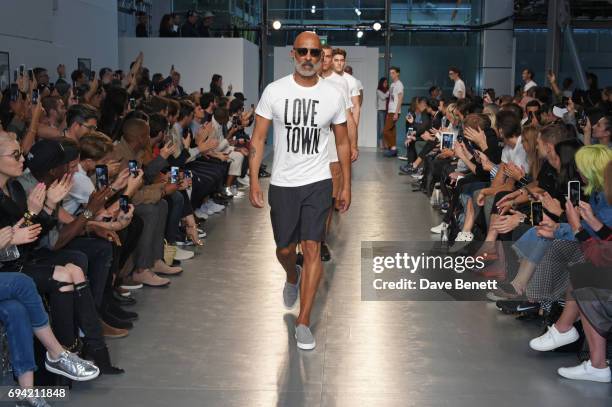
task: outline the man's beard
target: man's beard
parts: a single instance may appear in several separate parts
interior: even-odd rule
[[[321,67],[321,60],[315,64],[307,61],[300,63],[294,58],[294,62],[295,70],[302,76],[309,77],[317,75]],[[309,66],[310,70],[303,69]]]

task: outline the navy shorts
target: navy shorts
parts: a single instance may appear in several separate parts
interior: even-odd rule
[[[296,187],[286,187],[271,185],[268,192],[268,200],[271,208],[270,212],[275,242],[278,248],[288,247],[292,243],[297,243],[305,240],[324,241],[326,219],[332,204],[332,179],[326,179],[314,183]]]

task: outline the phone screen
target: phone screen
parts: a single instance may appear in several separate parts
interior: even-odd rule
[[[129,210],[129,197],[126,195],[121,195],[119,199],[119,205],[121,210],[125,213],[127,213]]]
[[[543,220],[543,210],[542,203],[537,201],[533,201],[532,203],[531,201],[531,213],[532,225],[535,226],[539,225]]]
[[[39,93],[38,89],[34,89],[32,92],[32,97],[31,101],[33,105],[36,105],[38,103]]]
[[[581,193],[581,186],[579,181],[569,181],[568,184],[568,196],[570,201],[575,208],[579,205]]]
[[[453,133],[443,133],[442,136],[442,148],[448,149],[452,149],[453,141]]]
[[[105,165],[97,165],[96,168],[96,185],[98,190],[100,190],[108,186],[108,167]]]
[[[134,98],[130,98],[129,100],[130,108],[133,110],[137,109],[136,108],[136,100]]]
[[[179,167],[177,167],[173,166],[172,168],[171,166],[170,183],[175,184],[177,184],[179,181]]]
[[[129,171],[132,176],[135,177],[138,175],[138,162],[135,160],[129,160],[128,165]]]

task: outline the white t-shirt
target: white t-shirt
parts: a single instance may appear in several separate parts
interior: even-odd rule
[[[95,187],[91,179],[87,175],[79,163],[78,165],[78,169],[73,175],[73,185],[69,193],[63,201],[62,206],[69,214],[75,215],[78,210],[81,206],[86,206],[89,200],[91,194],[95,191]]]
[[[537,83],[532,80],[526,82],[523,89],[524,91],[525,92],[526,92],[533,87],[537,87]]]
[[[388,113],[395,113],[397,109],[398,105],[399,98],[399,94],[404,92],[404,87],[402,82],[398,79],[397,81],[391,83],[389,91],[389,96]]]
[[[361,91],[363,91],[364,88],[360,80],[356,78],[355,78],[358,90]]]
[[[271,182],[272,186],[295,187],[309,184],[331,178],[329,165],[328,140],[332,132],[331,125],[345,123],[346,119],[344,98],[332,84],[320,79],[315,86],[305,87],[298,85],[291,74],[267,85],[256,108],[256,114],[273,122],[274,134],[274,155]]]
[[[350,94],[351,97],[360,95],[360,92],[358,80],[353,76],[345,72],[341,75],[347,82],[349,86],[349,90]]]
[[[466,97],[466,90],[465,85],[462,79],[457,79],[455,82],[452,95],[457,98],[462,99]]]
[[[348,82],[345,77],[338,74],[332,71],[332,74],[327,77],[321,77],[325,80],[329,81],[342,95],[346,106],[345,110],[353,107],[353,104],[351,100]],[[328,144],[329,162],[335,162],[339,161],[336,148],[335,137],[334,133],[330,131],[330,136],[328,140]]]
[[[527,154],[523,146],[522,142],[522,138],[523,137],[519,136],[516,144],[513,148],[508,145],[505,145],[502,151],[501,162],[506,163],[511,162],[520,167],[528,174],[529,166],[527,158]]]

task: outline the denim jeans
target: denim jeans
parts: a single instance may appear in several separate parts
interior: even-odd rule
[[[538,264],[542,259],[550,246],[553,240],[537,236],[537,232],[535,227],[532,227],[525,233],[521,237],[513,246],[513,248],[521,258],[525,258],[534,264]],[[570,225],[566,223],[561,223],[554,234],[554,239],[559,240],[576,240],[572,232]]]
[[[16,376],[18,377],[30,371],[36,371],[33,346],[33,335],[32,330],[47,326],[49,322],[48,317],[43,307],[42,301],[31,278],[22,273],[0,272],[0,319],[4,325],[7,332],[11,363]]]

